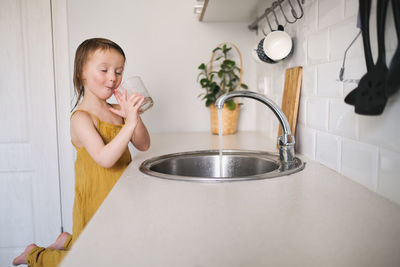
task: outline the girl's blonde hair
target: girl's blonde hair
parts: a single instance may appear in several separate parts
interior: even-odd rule
[[[125,54],[121,47],[113,41],[103,38],[94,38],[86,40],[80,44],[76,51],[74,65],[74,70],[73,79],[75,95],[77,99],[75,104],[72,110],[76,107],[81,99],[84,95],[84,90],[83,81],[82,77],[83,69],[88,59],[91,54],[98,50],[106,50],[113,49],[120,53],[123,57],[125,62],[126,59]]]

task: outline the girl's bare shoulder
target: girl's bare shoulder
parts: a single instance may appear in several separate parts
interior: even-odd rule
[[[83,110],[75,110],[71,116],[70,121],[71,130],[73,130],[77,128],[86,128],[87,126],[91,127],[95,126],[95,120],[92,115],[88,112]]]
[[[96,127],[96,123],[92,117],[90,113],[81,110],[77,110],[71,115],[70,124],[70,130],[71,140],[73,144],[77,147],[81,147],[85,144],[84,140],[87,140],[86,136],[90,136],[92,137],[97,134]]]

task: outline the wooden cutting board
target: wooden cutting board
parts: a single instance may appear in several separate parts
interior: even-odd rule
[[[300,95],[301,86],[302,80],[302,67],[301,66],[297,67],[286,69],[285,73],[284,92],[283,91],[282,105],[281,107],[288,120],[291,130],[293,136],[295,136],[296,126],[298,114]],[[282,135],[282,128],[279,124],[278,136]]]

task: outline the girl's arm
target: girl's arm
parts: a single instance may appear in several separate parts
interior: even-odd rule
[[[105,168],[109,168],[114,165],[125,151],[139,121],[138,110],[140,106],[144,101],[143,97],[137,96],[133,96],[126,100],[125,106],[126,120],[125,124],[116,136],[106,145],[99,134],[90,115],[83,112],[76,112],[71,119],[71,136],[73,140],[78,140],[77,146],[85,148],[96,163]]]
[[[135,129],[131,138],[131,141],[134,146],[139,150],[142,151],[146,151],[149,149],[150,145],[150,137],[146,127],[140,117],[138,119],[138,123]]]
[[[131,137],[131,141],[132,143],[135,147],[136,148],[141,151],[145,151],[149,149],[150,145],[150,137],[146,127],[140,117],[141,116],[137,116],[137,125]],[[112,112],[122,117],[122,118],[126,118],[125,107],[126,103],[125,99],[127,98],[127,94],[126,89],[122,95],[117,89],[114,93],[115,97],[117,100],[119,104],[110,109]],[[140,96],[137,94],[133,95],[136,96]]]

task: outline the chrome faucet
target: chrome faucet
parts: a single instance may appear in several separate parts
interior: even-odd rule
[[[286,117],[282,110],[271,100],[262,94],[250,91],[233,91],[220,96],[217,100],[215,104],[218,109],[222,109],[225,101],[232,98],[238,97],[242,97],[251,98],[257,100],[261,102],[270,108],[274,113],[278,119],[281,125],[283,130],[283,134],[278,137],[278,144],[279,148],[280,160],[282,164],[282,168],[289,169],[294,167],[295,154],[294,149],[295,139],[291,132],[290,126]]]

